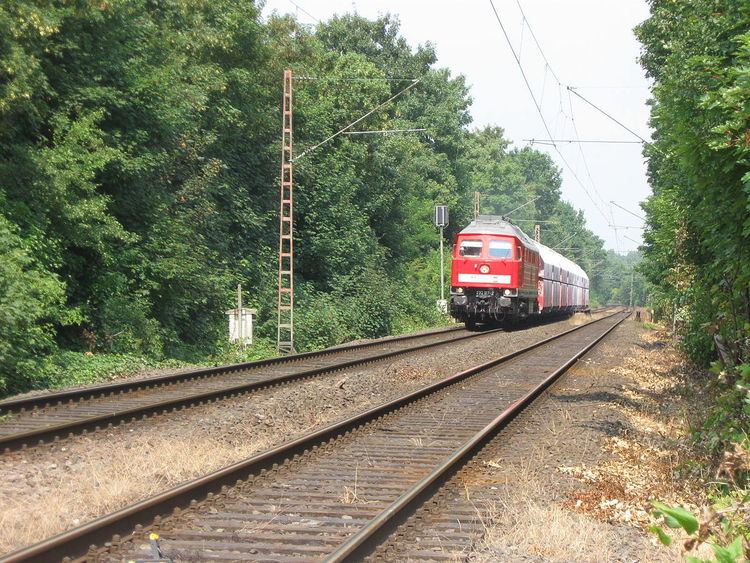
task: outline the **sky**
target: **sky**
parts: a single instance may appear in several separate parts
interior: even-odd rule
[[[646,165],[639,140],[567,89],[568,85],[642,137],[649,140],[648,112],[649,83],[637,61],[641,47],[631,30],[648,16],[647,0],[492,0],[531,87],[528,89],[489,0],[359,0],[266,0],[264,15],[275,12],[295,14],[301,23],[310,24],[352,11],[371,19],[388,12],[400,17],[401,33],[412,46],[429,42],[436,47],[438,67],[448,68],[453,75],[464,75],[471,89],[473,126],[499,125],[516,147],[527,146],[530,140],[548,140],[547,127],[555,140],[604,140],[633,141],[637,143],[556,143],[556,147],[535,143],[534,147],[548,153],[563,171],[562,198],[584,211],[588,227],[605,241],[605,247],[620,252],[635,250],[640,243],[643,222],[623,209],[643,217],[639,203],[651,193],[646,178]],[[539,104],[544,123],[529,90]]]

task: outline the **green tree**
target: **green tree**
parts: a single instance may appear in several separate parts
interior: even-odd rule
[[[34,259],[30,248],[35,241],[22,239],[9,221],[0,214],[0,394],[25,391],[33,377],[45,371],[49,355],[56,350],[54,323],[64,323],[71,319],[74,312],[65,309],[64,304],[65,287],[59,278],[47,270]]]
[[[750,318],[750,167],[747,133],[750,65],[750,7],[745,3],[728,0],[670,1],[654,0],[651,4],[651,17],[635,30],[644,47],[642,63],[649,76],[654,79],[652,113],[655,143],[647,149],[653,195],[644,206],[648,221],[643,271],[654,288],[655,301],[665,315],[675,307],[682,312],[686,347],[694,359],[706,362],[713,356],[713,336],[718,335],[729,343],[739,359],[749,352],[742,345]]]
[[[470,97],[464,78],[439,67],[432,45],[410,46],[400,34],[398,19],[388,15],[372,20],[348,14],[309,28],[286,16],[260,21],[258,5],[251,0],[146,1],[134,0],[98,3],[10,0],[0,5],[0,207],[7,267],[3,274],[15,312],[4,328],[9,343],[28,339],[7,362],[16,378],[5,390],[44,385],[47,358],[63,349],[67,367],[75,350],[199,359],[218,350],[225,328],[224,310],[232,301],[235,284],[242,281],[259,313],[260,337],[274,338],[281,77],[285,67],[308,79],[295,81],[295,151],[297,156],[418,80],[411,89],[357,124],[360,130],[425,129],[402,135],[339,136],[295,162],[296,204],[298,347],[309,349],[441,321],[434,307],[438,292],[438,234],[431,222],[435,203],[450,205],[452,219],[448,239],[472,219],[473,191],[482,191],[488,211],[505,212],[536,196],[536,203],[518,212],[517,218],[559,219],[559,225],[543,231],[551,245],[580,229],[581,263],[601,255],[601,242],[586,229],[582,214],[560,199],[560,172],[547,156],[529,148],[512,149],[499,127],[470,131]],[[15,279],[28,280],[26,291]]]

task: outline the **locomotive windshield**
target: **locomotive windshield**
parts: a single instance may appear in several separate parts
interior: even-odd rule
[[[500,240],[491,240],[489,243],[489,253],[490,257],[497,258],[512,258],[512,244],[510,241]]]
[[[465,240],[460,243],[459,255],[464,256],[477,257],[481,255],[482,245],[483,247],[482,241],[478,240]]]

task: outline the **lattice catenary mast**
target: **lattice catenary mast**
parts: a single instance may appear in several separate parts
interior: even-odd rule
[[[295,157],[292,152],[293,144],[292,79],[292,71],[288,69],[284,71],[283,86],[282,131],[282,152],[280,194],[280,227],[278,273],[278,291],[277,348],[280,353],[294,353],[294,295],[293,266],[294,262],[293,225],[293,162],[348,131],[352,127],[395,99],[411,89],[419,83],[420,79],[410,79],[410,84],[346,126]],[[351,134],[380,134],[424,131],[424,129],[403,129],[386,131],[358,131]]]
[[[280,224],[278,272],[278,288],[277,349],[279,353],[294,353],[294,331],[293,327],[294,307],[294,283],[293,276],[294,262],[293,225],[293,175],[292,152],[293,144],[292,129],[293,125],[292,112],[292,70],[285,70],[283,80],[282,137],[281,177],[280,186]]]

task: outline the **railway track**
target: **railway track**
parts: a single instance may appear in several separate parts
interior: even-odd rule
[[[404,354],[450,344],[472,338],[479,338],[498,331],[491,330],[479,333],[469,333],[459,326],[413,335],[401,336],[314,352],[274,358],[268,360],[193,370],[149,378],[108,384],[4,401],[0,402],[0,415],[10,414],[10,418],[0,425],[0,453],[54,441],[77,433],[95,431],[122,423],[196,406],[282,384],[286,384],[319,375],[387,359]]]
[[[475,452],[505,424],[624,319],[628,313],[615,313],[440,381],[405,396],[188,483],[30,547],[10,554],[3,561],[57,561],[67,556],[112,562],[156,557],[147,535],[156,532],[162,537],[153,543],[168,557],[185,560],[358,560],[369,554]]]
[[[550,459],[534,452],[537,447],[543,447],[538,440],[541,429],[546,429],[560,449],[548,454],[553,457],[566,449],[564,445],[572,436],[556,436],[561,432],[570,432],[556,427],[554,420],[547,420],[545,416],[560,408],[561,397],[570,397],[571,389],[569,382],[562,382],[562,388],[556,388],[529,408],[517,416],[446,480],[440,490],[410,514],[399,527],[374,549],[368,561],[456,561],[524,559],[524,549],[516,550],[515,538],[507,552],[493,542],[493,536],[513,529],[511,522],[529,517],[528,506],[533,500],[517,492],[524,489],[524,481],[529,480],[539,486],[537,480],[538,463],[548,463]],[[542,458],[531,467],[527,466],[528,456]],[[587,393],[591,392],[591,382],[586,382]],[[509,460],[508,464],[499,465],[498,460]],[[565,409],[566,417],[577,419]],[[552,502],[551,497],[541,502]],[[546,404],[541,400],[552,399]],[[534,553],[545,552],[542,548]]]

